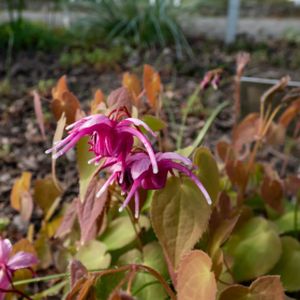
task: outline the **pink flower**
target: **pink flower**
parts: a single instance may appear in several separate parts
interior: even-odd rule
[[[16,270],[20,269],[29,268],[33,265],[38,263],[37,259],[34,255],[22,251],[15,254],[15,255],[11,256],[12,246],[11,242],[7,239],[2,240],[0,237],[0,300],[4,299],[5,294],[4,290],[7,290],[12,282],[13,274]]]
[[[126,207],[133,196],[135,196],[135,217],[138,217],[139,209],[139,195],[138,191],[141,187],[146,190],[154,190],[161,189],[165,186],[167,178],[169,172],[173,174],[173,171],[176,170],[186,175],[192,179],[199,188],[209,204],[211,204],[211,198],[202,184],[197,177],[191,170],[193,166],[190,160],[178,154],[169,152],[165,153],[157,153],[155,154],[158,167],[158,173],[154,173],[151,167],[151,162],[149,157],[146,153],[141,152],[130,155],[126,161],[126,167],[125,172],[119,164],[115,164],[110,167],[111,175],[96,196],[100,196],[107,188],[111,184],[116,181],[121,185],[123,192],[127,192],[127,196],[120,209],[121,212]]]
[[[141,126],[148,132],[155,136],[152,130],[143,121],[133,118],[128,118],[118,121],[103,115],[98,114],[83,118],[67,127],[69,131],[69,135],[64,139],[55,144],[52,148],[46,151],[46,153],[56,152],[53,156],[53,158],[57,158],[62,155],[75,146],[75,145],[83,136],[90,136],[90,149],[96,156],[88,162],[91,163],[98,163],[103,158],[109,158],[111,162],[122,162],[123,168],[127,156],[132,149],[134,142],[134,137],[137,137],[141,141],[149,155],[154,173],[158,173],[157,164],[151,144],[147,138],[137,127]]]

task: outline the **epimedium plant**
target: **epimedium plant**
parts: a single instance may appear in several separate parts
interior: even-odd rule
[[[57,124],[52,146],[46,153],[52,153],[52,172],[47,177],[35,180],[31,191],[31,173],[25,172],[14,184],[11,195],[11,206],[19,212],[24,220],[30,220],[34,203],[41,209],[43,220],[36,233],[33,225],[29,225],[27,238],[16,243],[14,253],[21,251],[30,258],[26,264],[12,270],[8,252],[2,246],[9,245],[7,239],[2,241],[1,285],[0,293],[12,295],[16,293],[30,299],[38,299],[59,293],[63,299],[221,299],[285,299],[285,293],[292,297],[300,288],[299,275],[299,198],[300,178],[285,170],[280,177],[277,169],[260,155],[270,147],[279,145],[284,153],[290,153],[299,139],[299,90],[285,92],[289,79],[285,77],[261,97],[259,113],[251,113],[240,121],[240,79],[250,57],[242,53],[237,60],[237,72],[235,77],[234,124],[231,141],[221,140],[216,145],[216,158],[208,149],[199,145],[214,118],[226,103],[216,108],[192,145],[174,152],[166,151],[161,141],[167,128],[163,113],[164,108],[162,83],[159,74],[149,65],[144,66],[142,82],[135,74],[127,72],[123,75],[122,86],[107,97],[97,89],[88,114],[82,110],[78,99],[68,88],[65,75],[53,89],[51,108]],[[79,179],[79,195],[69,203],[61,203],[66,184],[56,176],[56,164],[59,157],[75,149]],[[215,88],[219,86],[222,70],[216,69],[206,75],[197,92],[202,92],[211,85]],[[29,297],[25,292],[28,284],[36,284],[40,281],[51,281],[51,287]],[[46,138],[41,104],[38,93],[34,92],[35,111],[42,135]],[[56,273],[41,277],[16,269],[29,267],[37,262],[36,257],[40,260],[33,270],[42,271],[54,267]],[[282,99],[272,99],[278,94]],[[288,125],[292,130],[292,138],[288,129]],[[67,136],[63,137],[66,128]]]

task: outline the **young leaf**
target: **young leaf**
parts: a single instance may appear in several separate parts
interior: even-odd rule
[[[144,115],[142,119],[153,131],[159,131],[165,128],[166,127],[166,123],[160,119],[155,117],[151,115]]]
[[[287,128],[292,121],[300,112],[300,99],[299,99],[295,101],[290,105],[286,109],[281,115],[279,119],[278,123],[285,128]]]
[[[180,263],[177,276],[177,283],[178,299],[183,300],[198,300],[202,299],[209,300],[216,300],[217,286],[215,276],[211,270],[212,264],[210,257],[204,252],[200,250],[194,250],[189,253],[184,257]]]
[[[138,106],[138,97],[140,94],[142,90],[141,89],[141,84],[139,80],[136,75],[132,74],[128,72],[126,72],[123,74],[123,78],[122,83],[123,87],[127,88],[129,92],[130,92],[136,106]]]
[[[53,98],[51,104],[51,108],[54,115],[57,121],[60,119],[63,113],[65,114],[67,124],[69,124],[73,123],[76,119],[77,112],[80,111],[80,103],[76,97],[70,92],[67,86],[66,80],[66,76],[62,76],[59,80],[56,86],[56,87],[53,88],[52,92],[52,96]]]
[[[10,197],[11,207],[18,211],[20,211],[21,207],[21,198],[23,193],[25,192],[29,192],[31,180],[31,176],[32,176],[30,172],[23,172],[21,176],[21,177],[16,180],[12,189]]]
[[[104,183],[104,180],[98,180],[94,177],[91,181],[88,187],[85,198],[83,203],[77,199],[77,214],[79,222],[81,233],[81,243],[83,244],[88,241],[96,238],[101,226],[103,217],[104,210],[106,203],[107,199],[108,199],[106,190],[98,199],[96,195]]]
[[[284,291],[279,276],[264,276],[258,278],[248,287],[236,284],[229,287],[222,292],[220,296],[219,300],[261,300],[284,300],[285,298]]]
[[[156,110],[159,106],[159,96],[162,86],[161,88],[161,83],[159,74],[149,65],[145,64],[144,66],[143,81],[144,87],[148,101],[149,105]]]
[[[225,246],[225,252],[233,258],[233,262],[232,271],[236,280],[241,281],[249,280],[265,274],[271,270],[279,260],[281,253],[281,244],[279,236],[271,223],[261,217],[255,217],[248,221],[231,236]]]
[[[107,253],[107,247],[101,242],[94,240],[88,242],[84,245],[80,247],[75,257],[78,260],[89,270],[101,269],[105,269],[106,268],[110,265],[111,257],[109,253]]]
[[[201,147],[195,151],[194,158],[194,163],[198,168],[196,172],[200,180],[208,192],[212,200],[212,201],[216,201],[218,194],[220,190],[220,177],[218,167],[216,162],[210,151],[207,148]]]
[[[88,275],[88,271],[87,270],[82,264],[80,261],[76,260],[73,259],[70,263],[69,269],[70,271],[70,279],[71,287],[74,287],[77,281],[84,277]]]
[[[282,247],[282,255],[280,259],[271,272],[273,274],[280,275],[281,280],[285,289],[290,292],[299,291],[300,289],[300,242],[293,238],[288,236],[281,237]]]
[[[97,89],[95,93],[94,98],[91,102],[91,113],[93,114],[97,113],[101,104],[105,104],[105,97],[101,89]]]
[[[166,258],[169,263],[169,268],[177,269],[181,258],[187,252],[192,249],[195,244],[199,240],[206,229],[210,214],[210,208],[198,187],[188,178],[181,178],[173,177],[168,180],[164,189],[156,191],[152,200],[151,213],[152,226],[163,248]]]
[[[112,91],[109,95],[107,99],[107,104],[110,110],[110,111],[121,108],[125,106],[130,114],[132,110],[132,98],[129,92],[126,87],[122,87]]]

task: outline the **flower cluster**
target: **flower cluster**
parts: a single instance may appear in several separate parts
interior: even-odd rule
[[[101,170],[107,169],[111,174],[96,196],[99,196],[107,189],[110,184],[115,183],[119,184],[123,193],[127,195],[125,200],[120,210],[124,209],[131,199],[135,197],[135,217],[138,217],[139,209],[139,189],[152,190],[160,189],[165,186],[167,178],[169,172],[173,174],[174,169],[190,177],[197,185],[202,192],[209,204],[212,203],[210,197],[198,178],[192,172],[193,166],[190,160],[176,153],[155,153],[147,136],[141,132],[140,127],[144,128],[145,131],[155,137],[155,133],[143,121],[120,114],[121,109],[108,117],[104,115],[93,115],[83,118],[67,127],[69,133],[66,138],[58,142],[50,149],[45,152],[47,153],[54,152],[53,157],[56,158],[64,154],[70,149],[84,136],[89,136],[90,151],[96,156],[88,162],[98,164],[102,162]],[[134,147],[134,136],[144,145],[144,148]]]
[[[19,292],[13,289],[9,290],[7,289],[12,285],[12,281],[13,275],[16,270],[21,269],[29,268],[33,265],[37,264],[38,262],[37,258],[32,254],[21,251],[15,254],[16,255],[11,255],[12,250],[12,246],[11,242],[7,239],[2,240],[0,237],[0,300],[4,299],[6,292]]]

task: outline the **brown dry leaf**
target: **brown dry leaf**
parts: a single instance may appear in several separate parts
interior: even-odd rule
[[[46,140],[46,138],[44,124],[44,117],[42,109],[41,100],[39,95],[37,91],[36,90],[32,91],[32,92],[34,104],[34,108],[37,121],[38,124],[42,135],[43,140]]]
[[[258,278],[248,287],[236,284],[229,287],[222,292],[220,296],[219,300],[284,300],[285,298],[284,290],[280,281],[280,276],[264,276]]]
[[[283,213],[284,209],[283,196],[283,188],[281,183],[278,179],[274,179],[267,176],[265,176],[262,183],[261,188],[261,195],[262,197],[269,206],[279,213]]]
[[[209,256],[204,252],[200,250],[194,250],[185,256],[180,263],[177,275],[177,284],[176,288],[178,292],[178,300],[216,300],[217,286],[215,276],[211,270],[212,266],[212,262]]]
[[[29,172],[23,172],[21,176],[21,177],[16,180],[12,189],[10,197],[11,207],[18,211],[20,211],[21,207],[21,198],[23,193],[25,192],[29,192],[32,174]]]
[[[51,108],[54,115],[57,121],[61,118],[62,114],[65,113],[67,125],[73,123],[76,119],[77,112],[80,111],[80,103],[78,99],[69,91],[66,82],[66,76],[62,76],[64,77],[60,78],[55,88],[53,88],[52,92],[52,96],[53,98],[51,104]]]
[[[278,123],[285,128],[287,128],[292,121],[300,112],[300,99],[299,99],[295,101],[290,105],[287,108],[281,115],[279,119]]]
[[[115,90],[110,93],[107,99],[107,104],[110,110],[110,111],[124,107],[126,107],[129,113],[131,113],[132,109],[132,98],[128,89],[124,87],[121,87]]]
[[[48,211],[56,199],[61,195],[61,191],[58,189],[53,180],[52,176],[48,176],[43,179],[38,179],[35,181],[34,188],[34,199],[41,209],[42,209],[45,215]]]
[[[88,187],[86,195],[83,204],[79,199],[77,202],[77,214],[79,222],[81,233],[81,243],[83,244],[88,241],[94,239],[97,235],[101,227],[103,219],[103,214],[108,196],[106,191],[98,198],[95,196],[105,182],[104,180],[99,180],[94,177],[91,181]]]
[[[55,234],[55,237],[59,237],[61,238],[71,232],[73,226],[76,219],[77,213],[77,201],[81,201],[76,198],[75,198],[71,204],[68,207],[65,213],[64,214],[63,219],[60,225]]]
[[[125,88],[129,89],[128,90],[131,94],[135,104],[137,106],[139,105],[138,101],[138,97],[142,91],[141,86],[141,84],[139,80],[135,74],[132,74],[128,72],[127,72],[123,74],[123,77],[122,84]]]
[[[260,117],[258,113],[251,113],[245,117],[237,126],[233,131],[233,146],[237,154],[238,153],[239,153],[245,145],[251,143],[256,140],[259,133],[260,121]]]
[[[26,221],[29,221],[31,217],[33,210],[33,200],[31,195],[28,191],[24,191],[21,195],[20,202],[20,210],[21,218]]]
[[[162,85],[161,87],[161,82],[159,73],[154,70],[150,65],[145,64],[144,66],[143,81],[144,87],[148,101],[149,105],[156,110],[159,106],[159,95],[161,91]]]
[[[91,102],[90,107],[91,105],[91,113],[94,114],[98,112],[99,107],[101,104],[105,104],[105,97],[101,89],[97,89],[95,93],[94,98]]]

